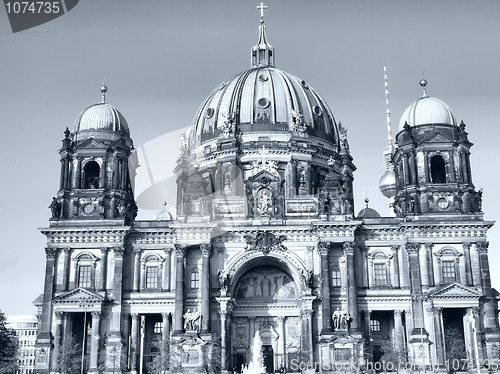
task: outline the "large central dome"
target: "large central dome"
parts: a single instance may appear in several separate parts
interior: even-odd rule
[[[276,68],[274,64],[274,49],[266,40],[265,27],[262,22],[260,26],[260,33],[259,42],[252,49],[252,67],[218,86],[203,103],[197,113],[191,134],[192,138],[192,145],[197,146],[224,135],[230,132],[241,135],[261,133],[265,136],[271,133],[290,133],[297,132],[306,133],[310,136],[319,138],[333,145],[333,149],[338,152],[339,142],[339,130],[331,111],[324,100],[303,80]]]

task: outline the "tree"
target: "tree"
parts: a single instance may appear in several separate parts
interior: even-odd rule
[[[18,341],[17,336],[14,330],[7,327],[5,314],[0,311],[0,374],[6,374],[15,373],[17,368],[18,352]]]
[[[221,363],[222,353],[222,342],[220,337],[214,335],[210,349],[210,353],[207,357],[207,366],[209,374],[214,374],[221,373],[222,369]]]
[[[465,343],[463,334],[459,328],[455,327],[450,327],[445,329],[444,338],[445,338],[446,358],[448,365],[448,369],[451,373],[462,369],[462,366],[465,361],[463,360],[467,359],[467,355],[465,347]]]
[[[81,368],[81,349],[74,335],[65,338],[59,349],[58,356],[58,365],[59,371],[63,374],[71,374],[79,372]]]
[[[118,346],[114,345],[106,344],[104,348],[99,357],[98,371],[102,373],[106,372],[107,373],[121,373],[127,370],[126,365],[127,359],[127,355],[126,348],[121,342]]]
[[[393,333],[389,338],[385,340],[381,347],[382,356],[381,359],[385,366],[386,371],[399,371],[399,369],[404,367],[404,365],[407,361],[407,351],[406,347],[402,343],[398,344],[397,340],[395,339]]]
[[[151,356],[152,360],[147,364],[148,373],[155,374],[162,374],[167,373],[170,366],[170,344],[168,343],[162,344],[161,340],[160,342],[156,342],[153,350]]]

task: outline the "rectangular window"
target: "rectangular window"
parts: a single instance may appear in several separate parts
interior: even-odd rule
[[[146,288],[158,288],[158,278],[159,270],[157,266],[149,266],[147,267],[146,268]]]
[[[198,271],[194,271],[191,273],[190,282],[190,288],[193,289],[198,289],[199,287],[199,273]]]
[[[374,273],[374,284],[377,285],[387,285],[387,279],[386,264],[382,263],[380,264],[375,264],[373,265]]]
[[[339,270],[333,270],[332,273],[332,287],[341,287],[341,271]]]
[[[381,329],[380,322],[379,320],[370,320],[370,328],[372,332],[380,332]]]
[[[442,269],[443,283],[452,283],[456,281],[455,265],[455,261],[442,261]]]
[[[81,265],[79,267],[78,282],[78,286],[80,287],[87,288],[91,287],[91,266],[89,265]]]

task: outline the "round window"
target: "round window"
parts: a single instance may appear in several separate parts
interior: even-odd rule
[[[259,76],[259,81],[264,82],[268,80],[268,77],[262,74],[260,75]]]
[[[223,81],[221,84],[220,82],[219,89],[219,90],[223,89],[226,85],[225,81],[224,83]]]
[[[437,202],[439,209],[443,210],[448,208],[449,204],[448,200],[444,198],[440,198]]]
[[[205,114],[206,118],[211,118],[214,114],[214,109],[212,108],[208,108],[207,107],[206,112]]]
[[[266,98],[262,98],[258,100],[258,105],[263,108],[265,108],[269,107],[270,103],[268,99]]]
[[[322,110],[320,106],[317,105],[313,107],[313,109],[314,113],[318,116],[321,116],[322,112]]]
[[[303,87],[308,88],[308,87],[307,83],[303,80],[300,82]]]

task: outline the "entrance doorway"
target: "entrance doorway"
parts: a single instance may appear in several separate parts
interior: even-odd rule
[[[266,368],[266,373],[274,373],[274,354],[273,349],[271,345],[263,345],[262,348],[263,354],[264,364]]]

